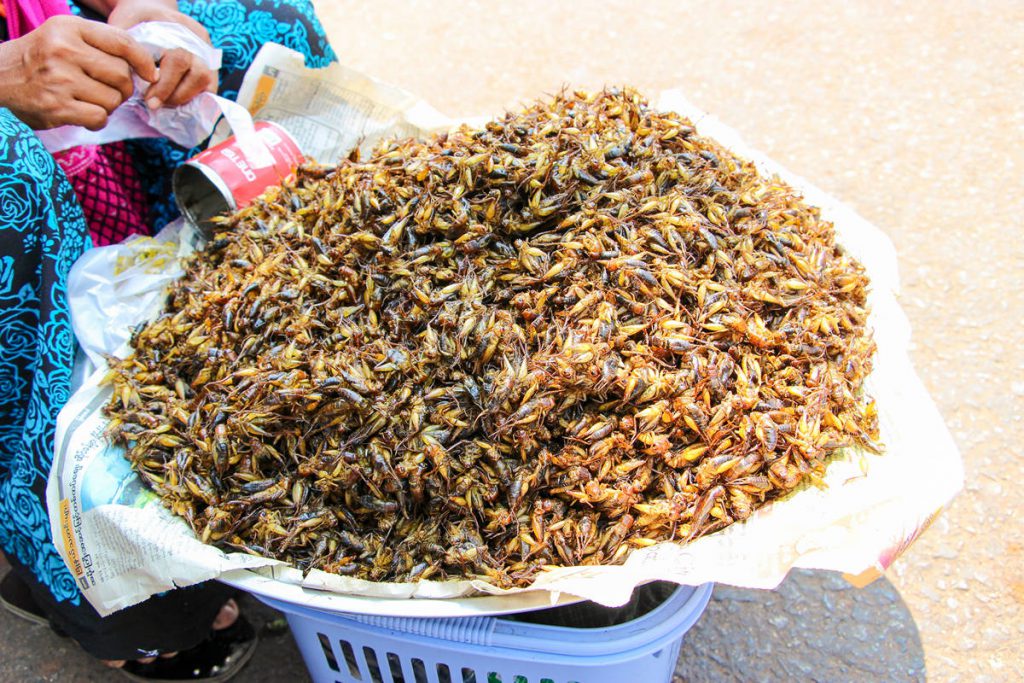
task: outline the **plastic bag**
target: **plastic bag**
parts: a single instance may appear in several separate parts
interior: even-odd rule
[[[69,307],[72,312],[72,328],[87,359],[96,367],[106,367],[105,356],[115,353],[126,345],[134,328],[140,321],[149,319],[162,308],[167,287],[183,273],[180,258],[185,251],[191,251],[199,237],[193,227],[178,218],[153,237],[134,236],[122,243],[88,250],[73,266],[68,277],[68,293]]]
[[[232,101],[211,93],[202,93],[189,102],[177,107],[162,107],[154,111],[146,106],[143,96],[150,84],[134,75],[135,93],[109,116],[107,125],[99,131],[92,131],[79,126],[64,126],[36,133],[46,148],[52,153],[78,146],[102,144],[130,138],[165,137],[184,147],[196,146],[210,135],[221,116],[225,116],[235,133],[255,148],[254,153],[258,163],[269,155],[253,135],[249,136],[252,126],[251,117],[245,109]],[[221,64],[222,52],[208,44],[186,27],[172,22],[144,22],[129,29],[128,33],[145,47],[154,58],[159,58],[166,50],[180,48],[199,56],[208,68],[218,70]]]

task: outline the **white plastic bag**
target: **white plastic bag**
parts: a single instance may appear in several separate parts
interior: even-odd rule
[[[189,102],[177,107],[161,107],[155,110],[149,109],[141,97],[150,84],[135,76],[135,94],[117,109],[114,114],[122,112],[127,126],[139,122],[152,130],[155,136],[166,137],[185,147],[195,146],[210,135],[222,111],[221,101],[232,103],[211,93],[202,93]],[[145,22],[129,29],[129,34],[149,50],[155,59],[159,59],[165,50],[177,48],[183,49],[199,57],[209,69],[216,71],[221,67],[222,52],[206,42],[186,27],[176,23],[166,22]],[[109,123],[106,130],[112,127]]]
[[[122,243],[88,250],[73,266],[68,277],[68,297],[73,329],[82,351],[94,367],[106,367],[105,355],[113,354],[126,345],[134,328],[140,321],[149,319],[162,309],[167,287],[183,273],[180,257],[195,245],[198,235],[193,227],[178,219],[167,226],[154,237],[134,236]]]
[[[143,96],[150,84],[134,75],[135,93],[110,115],[106,127],[96,132],[77,126],[63,126],[49,130],[40,131],[36,134],[51,153],[82,145],[94,145],[132,138],[165,137],[184,147],[193,147],[207,138],[222,115],[226,118],[243,146],[259,167],[272,164],[272,159],[253,131],[251,117],[244,108],[232,101],[208,92],[202,93],[187,103],[177,107],[162,107],[154,111],[145,104]],[[167,50],[178,48],[184,49],[200,57],[208,69],[219,70],[223,53],[207,43],[186,27],[172,22],[144,22],[131,28],[127,33],[146,47],[154,58],[158,58]]]

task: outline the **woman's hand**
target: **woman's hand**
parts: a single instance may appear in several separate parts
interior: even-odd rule
[[[94,131],[106,126],[108,115],[133,93],[133,71],[146,81],[157,81],[158,73],[155,62],[147,51],[122,29],[68,15],[51,18],[38,28],[18,39],[0,44],[0,106],[5,106],[30,127],[39,130],[65,125],[81,125]]]
[[[163,106],[177,106],[188,102],[203,91],[216,92],[217,74],[196,56],[184,49],[173,49],[165,52],[160,59],[158,80],[151,85],[143,97],[151,110]],[[143,22],[158,21],[178,23],[190,30],[206,42],[210,43],[208,32],[201,24],[176,9],[176,3],[162,0],[119,0],[111,10],[108,17],[108,25],[126,29]]]
[[[152,110],[165,106],[179,106],[190,101],[202,92],[216,92],[218,83],[217,73],[207,67],[201,59],[189,51],[179,48],[164,51],[160,59],[158,80],[149,87],[144,96],[147,106]]]

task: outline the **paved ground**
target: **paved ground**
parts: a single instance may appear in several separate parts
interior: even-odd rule
[[[1024,675],[1024,545],[1020,537],[1023,419],[1024,408],[1024,295],[1019,285],[1024,263],[1020,218],[1024,213],[1024,110],[1020,93],[1024,91],[1024,4],[1010,0],[967,2],[856,2],[828,5],[813,0],[773,3],[663,1],[586,3],[524,0],[512,2],[318,2],[338,52],[347,64],[417,92],[451,115],[491,114],[567,84],[591,88],[627,82],[649,93],[680,86],[692,100],[739,130],[751,144],[855,207],[892,237],[899,251],[905,307],[915,329],[914,362],[957,438],[967,466],[968,487],[944,517],[878,583],[857,592],[829,573],[797,571],[774,593],[720,587],[704,617],[685,642],[678,670],[684,680],[1020,680]],[[0,633],[4,634],[0,681],[107,680],[108,674],[60,639],[0,614]],[[247,681],[301,680],[302,667],[289,636],[270,637],[243,678]]]

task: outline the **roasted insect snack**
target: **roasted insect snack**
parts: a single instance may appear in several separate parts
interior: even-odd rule
[[[634,90],[563,94],[475,129],[467,127],[429,140],[387,140],[366,162],[353,158],[334,167],[304,166],[293,179],[222,222],[214,240],[192,259],[158,318],[135,332],[131,358],[111,361],[110,433],[143,478],[207,543],[378,582],[475,577],[503,586],[527,586],[545,567],[619,563],[630,550],[664,541],[686,542],[729,525],[805,482],[818,482],[832,453],[852,445],[877,450],[877,415],[862,387],[875,349],[866,326],[866,277],[861,266],[834,242],[833,227],[788,187],[698,133],[687,119],[653,110]]]

